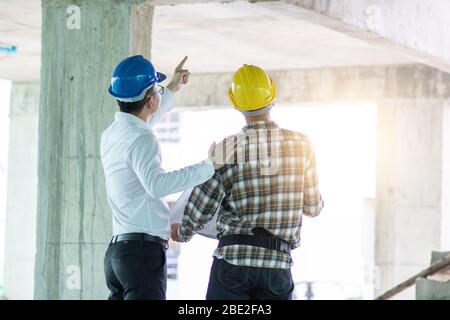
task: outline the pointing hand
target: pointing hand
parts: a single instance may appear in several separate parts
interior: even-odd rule
[[[190,73],[191,72],[187,69],[183,69],[184,65],[188,58],[189,57],[185,56],[175,69],[174,72],[173,76],[167,87],[169,89],[174,93],[180,90],[181,86],[187,84],[189,79]]]

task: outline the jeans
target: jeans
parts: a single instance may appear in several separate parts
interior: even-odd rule
[[[130,240],[110,244],[106,252],[104,262],[104,269],[107,285],[110,291],[109,300],[166,300],[167,276],[167,270],[165,248],[161,243],[136,240]]]
[[[290,269],[259,268],[255,267],[238,266],[230,264],[223,259],[214,258],[211,270],[206,299],[209,300],[276,300],[274,299],[288,300],[292,299],[292,294],[294,289],[294,285]]]

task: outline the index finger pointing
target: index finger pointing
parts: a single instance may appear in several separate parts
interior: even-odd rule
[[[176,72],[181,71],[183,68],[184,64],[186,61],[188,57],[189,56],[185,56],[181,62],[179,63],[175,69]]]

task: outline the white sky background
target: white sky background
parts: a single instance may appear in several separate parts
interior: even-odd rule
[[[317,158],[320,188],[325,202],[325,207],[320,216],[314,219],[304,217],[302,231],[302,246],[293,252],[294,266],[292,270],[294,281],[320,281],[316,288],[316,297],[324,299],[339,299],[354,297],[370,298],[372,288],[366,282],[371,280],[373,245],[372,233],[365,231],[373,227],[362,224],[370,220],[370,212],[365,211],[364,200],[375,198],[375,151],[376,110],[374,105],[355,105],[314,106],[299,106],[295,107],[277,106],[272,110],[272,117],[281,127],[302,132],[312,139]],[[181,112],[181,140],[179,144],[169,143],[162,143],[162,161],[166,170],[173,170],[205,159],[210,145],[214,139],[217,143],[228,135],[238,132],[245,125],[244,118],[237,112],[231,109],[187,112]],[[182,245],[179,260],[179,282],[169,281],[168,292],[168,299],[204,299],[212,260],[211,255],[218,242],[196,235],[191,242]],[[304,295],[304,287],[298,285],[299,295]],[[178,195],[173,195],[169,199],[175,201]]]
[[[6,204],[6,181],[7,159],[8,142],[9,132],[9,113],[10,97],[11,83],[12,82],[0,79],[0,287],[3,283],[4,249],[4,239],[5,231],[4,233]],[[1,295],[1,288],[0,293]]]

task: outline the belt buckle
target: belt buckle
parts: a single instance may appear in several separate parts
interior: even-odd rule
[[[271,237],[270,241],[271,243],[271,245],[275,250],[280,251],[284,253],[289,254],[288,249],[289,244],[283,241],[279,238],[275,237]],[[272,246],[272,243],[274,245]]]
[[[271,246],[273,246],[275,250],[280,250],[281,248],[281,243],[280,239],[279,239],[276,237],[271,237]]]

